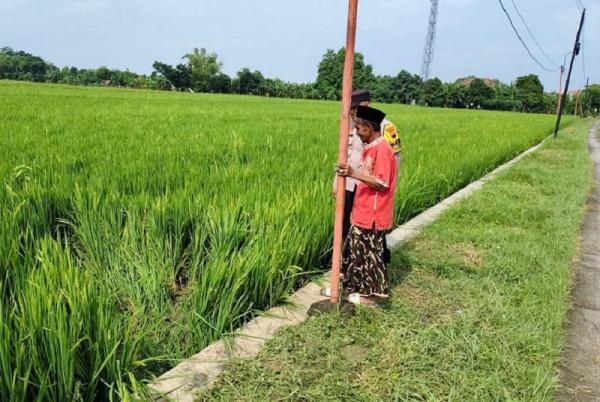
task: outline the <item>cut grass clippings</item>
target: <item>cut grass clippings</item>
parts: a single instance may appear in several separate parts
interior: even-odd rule
[[[570,265],[575,252],[591,176],[586,140],[589,121],[581,121],[562,132],[557,140],[549,140],[542,148],[499,176],[474,195],[449,211],[412,242],[393,252],[390,274],[393,284],[391,303],[377,310],[359,308],[355,316],[349,318],[333,314],[320,315],[296,327],[286,328],[267,344],[258,359],[234,361],[213,388],[199,395],[199,400],[272,401],[478,401],[511,400],[534,401],[553,400],[557,384],[557,364],[563,342],[563,324],[569,305]]]

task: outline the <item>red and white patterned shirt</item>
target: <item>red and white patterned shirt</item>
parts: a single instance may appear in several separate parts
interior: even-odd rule
[[[397,177],[397,165],[393,150],[388,142],[382,136],[371,143],[366,145],[363,151],[360,168],[361,172],[374,178],[383,184],[387,188],[382,191],[378,191],[357,180],[357,184],[351,219],[352,224],[365,229],[387,230],[391,228],[393,224],[394,196]]]

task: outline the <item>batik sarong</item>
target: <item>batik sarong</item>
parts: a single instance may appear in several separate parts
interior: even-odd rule
[[[372,229],[365,229],[352,225],[350,229],[344,245],[345,249],[343,253],[341,272],[341,281],[344,294],[358,293],[362,296],[375,296],[384,298],[388,297],[388,283],[387,270],[383,258],[385,232]]]

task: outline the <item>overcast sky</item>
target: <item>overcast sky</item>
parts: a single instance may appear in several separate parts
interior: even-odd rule
[[[243,67],[260,70],[265,76],[298,82],[315,81],[318,62],[327,48],[342,48],[345,38],[347,0],[109,0],[0,0],[0,45],[36,54],[58,66],[71,65],[81,68],[95,68],[102,65],[149,74],[155,60],[176,64],[194,47],[203,47],[218,54],[225,72],[231,75]],[[528,57],[512,30],[497,0],[441,0],[432,75],[447,81],[472,74],[482,77],[497,78],[508,83],[517,76],[532,73],[538,74],[547,90],[556,90],[560,74],[543,71]],[[376,74],[397,74],[402,68],[414,73],[420,73],[430,0],[360,0],[357,39],[357,49],[374,68]],[[572,49],[580,14],[576,0],[503,0],[527,43],[537,58],[549,67],[555,67],[541,53],[526,31],[512,5],[514,1],[547,54],[557,64],[562,64],[565,53]],[[585,32],[584,53],[576,61],[571,85],[574,89],[584,85],[583,58],[590,82],[600,82],[600,0],[582,0],[588,9]]]

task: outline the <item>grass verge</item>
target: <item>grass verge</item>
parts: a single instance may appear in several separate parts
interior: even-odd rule
[[[581,121],[562,131],[557,140],[548,141],[542,148],[488,184],[474,196],[455,207],[406,246],[395,250],[390,272],[394,285],[391,302],[379,310],[359,309],[352,318],[333,314],[319,316],[298,326],[282,330],[269,342],[257,359],[234,361],[215,386],[199,396],[198,400],[275,401],[356,401],[553,400],[557,384],[556,366],[563,343],[563,328],[571,283],[570,264],[577,248],[580,226],[591,181],[590,163],[586,145],[588,121]]]

